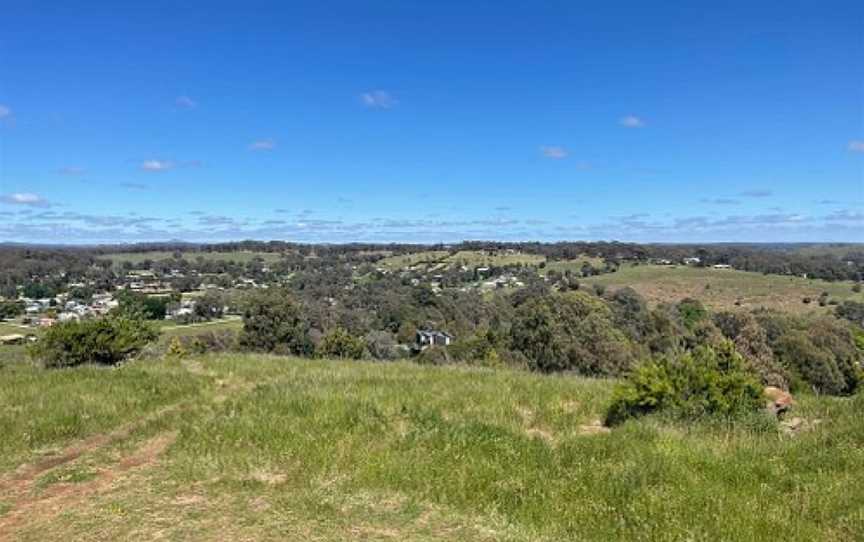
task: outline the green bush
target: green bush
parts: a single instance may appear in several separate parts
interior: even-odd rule
[[[156,339],[158,335],[155,330],[143,321],[119,316],[111,316],[100,320],[73,321],[57,324],[49,328],[37,342],[29,347],[28,351],[31,358],[48,368],[69,367],[88,363],[114,365],[139,352],[148,344]]]
[[[754,412],[762,406],[762,389],[755,374],[729,340],[715,347],[701,346],[690,352],[676,355],[654,358],[636,367],[621,384],[616,387],[606,418],[607,425],[619,424],[629,418],[656,412],[666,412],[679,417],[691,419],[709,415],[731,416]]]
[[[345,359],[360,359],[364,356],[365,348],[365,343],[362,338],[355,337],[342,328],[336,328],[324,336],[316,347],[316,353],[319,357]]]
[[[255,290],[245,302],[243,318],[244,326],[239,339],[240,346],[248,350],[272,352],[283,354],[310,355],[314,349],[309,334],[309,324],[302,314],[299,307],[286,291],[275,289]]]

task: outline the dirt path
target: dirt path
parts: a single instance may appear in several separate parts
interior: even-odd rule
[[[110,432],[93,435],[83,440],[67,447],[56,454],[35,462],[21,465],[12,473],[0,479],[0,498],[6,501],[15,500],[30,490],[39,476],[55,468],[74,461],[83,455],[102,449],[111,444],[126,438],[134,431],[164,416],[177,411],[185,406],[186,402],[180,402],[162,408],[132,423],[120,427]]]
[[[0,517],[0,542],[13,541],[15,532],[22,526],[51,518],[64,510],[76,507],[89,497],[109,490],[112,486],[113,482],[134,470],[147,467],[156,463],[159,457],[177,437],[177,432],[161,434],[149,440],[130,454],[123,457],[116,463],[101,470],[94,479],[81,483],[61,483],[53,484],[37,496],[22,496],[12,505],[12,509]]]

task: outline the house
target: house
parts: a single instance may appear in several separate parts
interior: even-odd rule
[[[712,266],[715,269],[731,269],[732,267],[731,265],[727,264],[716,264]]]
[[[701,263],[701,258],[697,257],[688,257],[683,259],[683,263],[687,265],[697,265]]]
[[[430,330],[418,330],[416,336],[416,349],[421,351],[432,346],[447,346],[451,344],[454,337],[445,332]]]

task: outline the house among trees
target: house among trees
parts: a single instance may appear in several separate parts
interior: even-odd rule
[[[419,330],[416,334],[416,349],[421,351],[432,346],[447,346],[451,344],[454,337],[445,332],[430,330]]]

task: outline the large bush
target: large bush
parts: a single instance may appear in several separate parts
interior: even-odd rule
[[[528,301],[519,307],[510,331],[511,347],[520,352],[529,360],[529,368],[545,372],[569,370],[588,375],[617,375],[629,369],[633,356],[633,348],[628,339],[614,324],[612,311],[602,300],[581,292],[569,292],[561,294],[552,294]]]
[[[309,335],[309,326],[299,307],[285,291],[277,289],[256,290],[246,299],[243,317],[244,326],[239,339],[240,346],[250,350],[272,352],[297,355],[309,355],[315,350]]]
[[[355,337],[342,328],[336,328],[325,335],[318,344],[316,348],[316,353],[319,357],[345,359],[360,359],[364,356],[365,348],[365,343],[362,338]]]
[[[716,347],[701,346],[692,351],[676,355],[653,358],[637,366],[614,391],[612,403],[607,413],[606,422],[610,425],[618,424],[629,418],[655,412],[666,412],[685,418],[696,418],[708,415],[733,415],[755,411],[762,406],[762,388],[755,374],[731,342],[726,341]]]
[[[29,348],[30,357],[47,367],[69,367],[89,363],[113,365],[137,353],[158,336],[154,329],[143,321],[119,316],[111,316],[104,319],[66,322],[57,324],[49,328],[39,340]]]
[[[788,331],[778,339],[775,348],[781,361],[794,372],[798,384],[808,386],[818,393],[834,395],[846,395],[856,391],[861,381],[861,368],[862,354],[856,345],[855,339],[851,331],[838,320],[824,318],[810,324],[806,330],[796,330]]]

